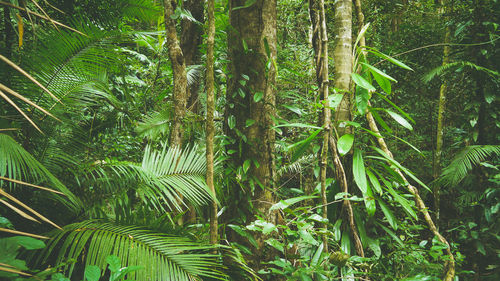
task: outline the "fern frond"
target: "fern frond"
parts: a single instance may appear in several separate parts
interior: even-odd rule
[[[484,72],[489,75],[492,79],[496,80],[500,79],[500,74],[496,71],[483,67],[468,61],[457,61],[459,62],[454,62],[444,65],[437,67],[432,70],[422,78],[422,82],[428,83],[437,76],[441,76],[445,73],[461,67],[467,67],[472,69],[478,71]]]
[[[473,168],[489,157],[493,155],[500,155],[500,145],[473,145],[465,148],[458,153],[451,162],[443,171],[437,182],[445,186],[454,186],[461,182]]]
[[[106,257],[113,254],[119,257],[124,266],[142,266],[143,269],[129,274],[127,279],[142,280],[160,280],[185,281],[198,280],[202,277],[208,277],[222,280],[225,276],[221,271],[221,265],[217,262],[219,256],[207,253],[214,247],[200,244],[185,238],[172,236],[154,232],[134,226],[123,226],[97,221],[87,221],[66,226],[51,239],[42,254],[38,258],[37,263],[42,264],[47,262],[51,255],[57,255],[56,264],[60,264],[69,259],[81,260],[86,265],[97,265],[104,271],[106,264]],[[65,268],[70,277],[73,273],[74,264]]]

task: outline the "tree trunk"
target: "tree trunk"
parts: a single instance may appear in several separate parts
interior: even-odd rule
[[[247,221],[255,219],[255,212],[269,221],[275,223],[275,215],[269,213],[269,208],[274,203],[273,192],[274,160],[273,156],[275,133],[271,128],[273,123],[271,118],[274,114],[275,107],[276,55],[276,0],[259,0],[245,8],[246,0],[229,0],[229,16],[231,28],[228,34],[229,57],[231,62],[230,67],[230,77],[228,82],[225,130],[232,143],[227,147],[237,152],[232,154],[232,165],[238,170],[237,177],[241,176],[242,187],[248,188],[245,192],[251,195],[251,202],[247,209],[253,208],[254,212],[247,212]],[[264,247],[264,239],[263,235],[258,235],[257,240],[259,247],[256,255],[252,257],[251,264],[258,268],[261,260],[265,260]],[[241,193],[241,187],[236,186],[231,190],[233,198],[237,198]],[[245,206],[238,205],[234,208],[245,208]],[[240,204],[245,202],[233,203]]]
[[[164,0],[165,25],[166,31],[168,52],[173,72],[174,88],[173,94],[174,110],[173,117],[174,115],[170,139],[170,146],[181,146],[183,135],[182,124],[186,113],[187,93],[187,85],[186,66],[183,53],[178,39],[175,20],[171,18],[174,13],[176,1]]]
[[[352,64],[352,4],[351,0],[337,0],[334,5],[335,12],[334,21],[334,33],[336,37],[335,41],[335,45],[333,53],[334,67],[334,87],[343,94],[342,100],[336,110],[335,118],[337,130],[340,136],[350,132],[350,127],[342,126],[338,126],[339,122],[351,120],[351,96],[349,92],[351,78]]]
[[[207,172],[206,181],[207,179],[207,184],[215,199],[216,195],[214,184],[214,137],[215,133],[214,120],[215,102],[214,95],[214,51],[215,29],[214,6],[214,0],[208,0],[207,3],[208,26],[207,43],[206,66],[206,82],[207,100],[206,123],[206,150]],[[217,227],[218,227],[217,220],[217,204],[215,200],[211,203],[210,222],[210,244],[217,244],[218,240]]]
[[[444,114],[446,102],[447,81],[443,78],[439,93],[438,114],[436,136],[436,144],[433,161],[433,178],[436,179],[439,177],[441,170],[441,160],[444,130]],[[434,188],[434,203],[436,223],[439,229],[440,211],[440,187],[437,183]],[[442,0],[440,1],[441,13],[443,15],[446,23],[448,21],[450,10],[448,6],[449,5],[448,1]],[[443,51],[442,67],[449,63],[449,56],[451,48],[449,45],[445,45]],[[445,34],[444,43],[447,44],[450,42],[451,32],[451,26],[447,23]]]
[[[327,159],[329,143],[329,136],[331,124],[331,113],[328,100],[329,90],[328,61],[328,39],[327,35],[324,2],[323,0],[310,0],[309,3],[310,16],[313,30],[312,42],[315,51],[316,75],[320,98],[323,104],[323,110],[320,121],[323,127],[323,140],[319,158],[320,170],[321,197],[322,211],[323,218],[327,219],[328,215],[327,208],[326,178],[327,174]],[[324,252],[328,252],[328,239],[326,235],[323,235]],[[327,226],[325,223],[324,227],[326,231]]]
[[[200,63],[201,53],[200,46],[203,42],[203,26],[188,19],[183,19],[181,22],[181,48],[183,53],[186,66],[195,65]],[[187,108],[194,113],[199,113],[199,100],[198,93],[201,79],[190,82],[187,88]],[[203,1],[197,0],[188,0],[183,2],[183,8],[191,12],[192,15],[197,21],[202,23],[204,20],[204,10]]]

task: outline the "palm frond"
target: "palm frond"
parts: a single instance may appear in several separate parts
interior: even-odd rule
[[[153,207],[162,212],[174,209],[181,211],[184,198],[194,206],[202,206],[212,201],[212,195],[207,186],[205,181],[206,167],[205,154],[198,151],[196,146],[191,149],[169,148],[165,147],[161,150],[155,150],[150,146],[146,146],[142,163],[137,163],[121,161],[106,163],[100,163],[93,166],[87,178],[100,182],[106,188],[108,192],[118,191],[121,184],[125,183],[129,186],[135,187],[138,195],[146,204]]]
[[[139,136],[147,138],[151,140],[156,140],[161,137],[166,135],[168,133],[170,126],[171,114],[171,110],[164,110],[159,112],[155,112],[143,118],[143,121],[138,124],[136,131]]]
[[[71,32],[62,31],[58,32],[52,31],[40,32],[41,42],[39,47],[33,53],[26,55],[30,57],[25,62],[24,68],[35,74],[34,77],[59,99],[64,102],[71,94],[75,95],[79,93],[76,89],[81,89],[83,85],[96,81],[96,77],[101,77],[104,72],[108,69],[112,69],[118,65],[119,55],[115,50],[114,43],[120,42],[123,38],[119,32],[104,30],[100,27],[90,23],[83,21],[76,27],[88,35],[85,36]],[[25,79],[18,77],[14,77],[17,87],[22,88],[24,93],[30,90],[41,105],[47,108],[52,108],[56,103],[40,98],[39,90],[25,83]]]
[[[131,18],[136,18],[145,21],[153,21],[157,19],[161,14],[161,7],[155,1],[149,0],[126,0],[122,2],[122,8],[118,10],[120,10],[124,16]]]
[[[161,233],[157,233],[135,226],[122,226],[104,222],[94,221],[87,221],[65,226],[62,231],[57,232],[49,242],[47,247],[39,257],[37,263],[47,263],[52,253],[57,256],[56,265],[69,259],[75,259],[82,262],[86,265],[96,265],[103,269],[106,265],[105,258],[113,254],[119,257],[124,266],[140,266],[144,268],[130,274],[127,278],[137,280],[169,280],[184,281],[198,280],[202,277],[206,277],[218,279],[223,279],[224,275],[221,271],[221,266],[217,261],[218,255],[207,253],[214,247],[200,244],[185,238],[166,235]],[[70,277],[73,273],[74,265],[65,268]]]
[[[461,182],[473,168],[489,157],[493,155],[500,155],[500,145],[473,145],[465,148],[458,153],[451,162],[443,171],[440,177],[437,182],[446,186],[454,186]]]
[[[66,187],[45,167],[13,139],[9,136],[5,134],[0,134],[0,176],[16,180],[20,180],[32,183],[32,184],[47,183],[56,190],[60,191],[66,195],[65,197],[54,195],[60,201],[75,211],[79,210],[81,207],[81,201]]]
[[[190,86],[194,85],[202,80],[205,72],[205,68],[204,65],[191,65],[187,67],[187,80],[188,86]]]
[[[440,76],[447,72],[451,71],[458,68],[468,67],[474,70],[484,72],[489,75],[492,79],[496,80],[500,79],[500,74],[496,71],[483,67],[468,61],[457,61],[459,62],[454,62],[444,65],[437,67],[432,70],[422,78],[422,82],[428,83],[437,76]]]

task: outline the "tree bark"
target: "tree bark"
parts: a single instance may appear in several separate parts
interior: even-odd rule
[[[444,130],[444,116],[446,101],[447,81],[443,78],[439,93],[438,108],[438,114],[436,136],[436,144],[433,161],[433,178],[436,179],[439,177],[441,170],[441,160],[443,140]],[[434,204],[436,223],[439,229],[440,211],[440,188],[439,184],[436,184],[433,191],[434,195]],[[440,0],[441,14],[444,15],[445,22],[448,21],[450,10],[448,1],[444,0]],[[445,45],[443,50],[442,67],[449,63],[449,56],[451,49],[450,45]],[[450,43],[451,31],[451,26],[447,24],[445,33],[444,42],[446,44]]]
[[[334,86],[336,90],[343,94],[342,100],[336,110],[335,118],[337,130],[340,136],[346,133],[350,133],[350,127],[344,126],[338,126],[339,122],[351,120],[351,96],[349,92],[351,78],[352,64],[352,4],[351,0],[337,0],[334,5],[335,13],[334,18],[334,22],[335,45],[333,53],[334,65]]]
[[[187,19],[183,19],[181,22],[181,48],[183,53],[186,66],[195,65],[200,63],[201,53],[200,46],[203,42],[203,29],[202,25]],[[196,80],[188,83],[187,92],[187,108],[195,114],[199,112],[199,98],[198,94],[201,80]],[[191,12],[192,15],[198,22],[203,23],[204,19],[204,10],[203,1],[197,0],[188,0],[183,2],[183,8]]]
[[[273,155],[275,138],[272,119],[275,110],[276,52],[276,0],[258,0],[249,7],[245,7],[246,0],[229,0],[229,16],[231,28],[228,34],[229,57],[231,62],[230,67],[230,76],[228,83],[225,130],[232,143],[227,148],[234,150],[231,161],[237,171],[237,177],[242,176],[242,186],[250,188],[244,192],[250,194],[251,202],[247,209],[253,208],[254,212],[247,212],[247,222],[256,218],[255,212],[269,221],[275,223],[276,215],[268,212],[274,201],[273,191],[274,161]],[[266,260],[264,253],[264,238],[261,234],[256,237],[259,247],[256,255],[251,258],[251,264],[258,268],[261,260]],[[236,186],[231,189],[233,198],[243,197],[240,187]],[[245,202],[233,202],[238,205],[234,208],[245,208]]]
[[[316,76],[319,92],[320,99],[323,104],[323,111],[320,117],[320,123],[323,128],[323,139],[319,157],[320,175],[321,193],[322,215],[326,220],[328,216],[327,207],[326,181],[327,173],[327,159],[329,143],[329,133],[331,125],[331,113],[328,100],[329,91],[328,62],[328,39],[326,25],[324,2],[323,0],[310,0],[309,5],[310,17],[313,30],[312,42],[315,53],[315,58]],[[324,252],[328,252],[328,239],[326,235],[323,235]],[[325,224],[323,228],[327,229],[327,224]]]
[[[170,146],[181,146],[183,135],[182,124],[186,113],[187,93],[187,85],[186,66],[183,53],[178,38],[176,28],[176,23],[172,16],[174,13],[176,1],[164,0],[165,25],[166,31],[168,53],[173,72],[174,91],[173,89],[174,116],[170,138]]]
[[[207,171],[206,182],[215,199],[216,195],[214,184],[214,137],[215,133],[214,120],[215,102],[214,95],[215,97],[214,84],[214,51],[215,29],[214,6],[214,0],[208,0],[207,3],[208,27],[207,42],[206,67],[206,82],[207,100],[206,123],[206,151]],[[214,200],[211,205],[210,220],[210,244],[217,244],[218,240],[217,227],[218,229],[217,216],[217,212],[218,210],[216,201]]]

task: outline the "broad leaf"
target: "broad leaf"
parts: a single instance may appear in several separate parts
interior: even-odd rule
[[[411,124],[404,118],[400,115],[392,111],[388,110],[385,111],[396,121],[401,125],[406,128],[410,130],[413,130],[413,128]]]
[[[363,197],[367,192],[367,182],[366,177],[365,168],[361,151],[357,149],[354,150],[353,165],[353,171],[354,179],[357,185],[363,194]]]
[[[356,85],[357,85],[367,90],[371,91],[375,91],[375,87],[368,81],[360,75],[356,73],[351,73],[351,76]]]
[[[347,154],[350,150],[353,144],[354,139],[354,135],[350,134],[346,134],[339,138],[337,145],[338,149],[338,150],[341,156],[343,156]]]

